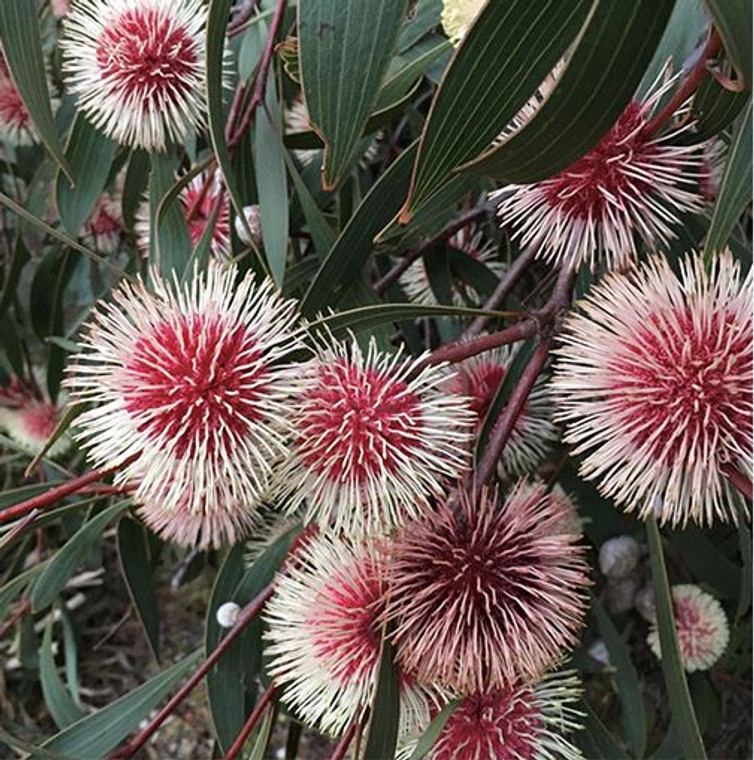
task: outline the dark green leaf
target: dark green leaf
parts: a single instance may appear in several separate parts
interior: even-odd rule
[[[86,523],[57,551],[46,566],[42,575],[35,584],[31,600],[34,612],[38,611],[50,604],[64,587],[89,548],[100,536],[107,524],[115,518],[131,504],[130,500],[125,500],[109,507],[98,514]]]
[[[46,562],[42,564],[32,567],[16,576],[0,588],[0,618],[4,618],[7,612],[9,606],[15,597],[31,583],[43,570],[46,566]]]
[[[696,123],[696,129],[685,137],[688,141],[700,142],[716,136],[732,124],[749,101],[749,93],[732,91],[724,88],[714,77],[706,72],[692,102],[692,115]]]
[[[312,124],[325,143],[325,154],[322,180],[324,189],[333,189],[347,173],[356,156],[356,150],[364,127],[377,100],[380,86],[406,7],[406,0],[383,0],[377,4],[369,0],[352,0],[345,4],[338,0],[308,0],[298,6],[299,50],[303,88]]]
[[[119,521],[117,529],[117,543],[121,569],[132,600],[147,637],[150,648],[156,660],[159,660],[160,617],[154,579],[154,572],[149,558],[146,532],[142,525],[127,516]]]
[[[107,706],[75,723],[54,736],[43,744],[43,749],[70,755],[78,760],[99,760],[107,755],[136,728],[197,664],[201,658],[201,652],[197,651]]]
[[[677,641],[671,592],[666,570],[660,534],[654,515],[650,515],[645,521],[648,538],[656,610],[662,656],[662,665],[668,696],[673,724],[680,742],[687,757],[701,760],[705,760],[706,753],[699,731]]]
[[[397,44],[397,52],[403,53],[415,44],[422,37],[440,24],[443,4],[442,0],[417,0],[411,7],[409,15],[400,32]]]
[[[30,255],[24,243],[22,235],[17,235],[11,256],[10,262],[6,265],[2,272],[2,287],[0,291],[0,316],[4,315],[6,310],[11,303],[16,298],[18,285],[20,276],[23,269],[30,259]]]
[[[134,229],[135,217],[139,205],[143,202],[149,179],[150,165],[150,154],[143,150],[134,150],[131,155],[126,173],[122,195],[122,213],[125,226],[129,229]]]
[[[513,0],[509,2],[488,2],[467,34],[452,60],[435,98],[423,131],[409,197],[401,214],[401,222],[405,223],[446,183],[455,168],[474,159],[489,146],[533,94],[561,57],[578,32],[592,4],[591,0],[576,0],[566,3],[549,0],[533,3],[528,0]]]
[[[45,631],[40,652],[40,681],[45,702],[52,718],[59,729],[65,728],[83,717],[83,712],[75,703],[72,697],[65,687],[58,673],[52,650],[52,631],[53,619],[50,615]]]
[[[532,118],[521,129],[469,164],[476,171],[507,182],[527,183],[540,181],[567,167],[586,153],[608,132],[633,96],[665,30],[675,0],[598,0],[579,35],[575,47],[570,51],[566,65],[556,84]]]
[[[747,0],[705,0],[715,24],[720,33],[729,59],[736,70],[738,79],[742,82],[744,89],[749,90],[751,86],[752,76],[752,4]]]
[[[369,732],[363,756],[364,760],[381,760],[394,757],[397,740],[400,714],[400,673],[394,661],[394,647],[384,635],[375,692],[371,708]]]
[[[715,253],[724,248],[738,220],[752,198],[752,109],[750,101],[738,121],[728,153],[726,166],[712,218],[705,246],[705,255],[708,259]]]
[[[629,760],[628,756],[612,734],[608,730],[586,701],[582,700],[578,707],[579,711],[585,713],[582,719],[583,729],[575,734],[575,741],[584,753],[584,757],[590,760]]]
[[[0,38],[4,54],[20,94],[38,134],[47,149],[69,178],[73,179],[72,172],[64,155],[62,146],[53,119],[38,21],[36,11],[36,4],[27,0],[3,0],[0,4]]]
[[[62,224],[72,236],[76,237],[91,214],[94,207],[107,182],[108,174],[114,158],[116,145],[79,113],[76,117],[66,148],[66,157],[74,177],[74,183],[70,183],[62,173],[58,174],[56,185],[56,200]]]
[[[427,756],[442,732],[447,722],[455,710],[460,705],[460,700],[454,700],[447,703],[435,717],[420,737],[409,759],[410,760],[422,760]]]

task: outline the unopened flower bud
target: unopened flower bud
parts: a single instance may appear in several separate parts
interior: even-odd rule
[[[609,579],[606,591],[606,605],[609,611],[614,614],[620,614],[630,611],[634,605],[634,598],[640,584],[640,579],[635,575],[631,575],[625,578]]]
[[[237,216],[235,220],[235,229],[240,241],[246,245],[252,246],[259,246],[262,241],[261,218],[259,206],[255,204],[243,207],[243,213],[248,226],[244,225],[242,219]]]
[[[602,666],[606,667],[610,665],[610,657],[605,643],[602,639],[598,639],[588,648],[588,655]]]
[[[216,619],[219,625],[224,628],[231,628],[236,624],[241,608],[236,602],[225,602],[216,610]]]
[[[656,619],[656,614],[653,589],[651,585],[647,584],[636,593],[634,600],[634,607],[644,620],[650,623],[654,623]]]
[[[625,578],[635,569],[638,564],[640,556],[640,545],[631,537],[626,535],[613,538],[605,542],[600,549],[599,556],[599,564],[601,572],[608,578]]]

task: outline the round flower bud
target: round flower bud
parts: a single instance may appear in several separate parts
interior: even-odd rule
[[[262,241],[262,237],[261,216],[259,206],[256,204],[243,207],[243,212],[248,228],[243,223],[242,219],[238,215],[235,219],[235,229],[239,239],[243,244],[251,246],[259,246]]]
[[[623,578],[629,575],[637,566],[640,558],[640,546],[632,537],[625,535],[609,539],[601,546],[599,554],[599,566],[602,574],[609,578]]]
[[[216,610],[216,619],[219,625],[224,628],[231,628],[236,624],[241,608],[236,602],[225,602]]]
[[[605,602],[609,611],[614,614],[619,614],[627,612],[633,608],[635,595],[640,585],[640,580],[635,573],[624,578],[612,579],[608,579]]]

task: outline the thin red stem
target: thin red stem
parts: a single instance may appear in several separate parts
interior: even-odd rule
[[[330,759],[331,760],[343,760],[350,746],[354,739],[361,721],[358,715],[351,723],[346,730],[339,741]]]
[[[264,589],[240,611],[238,619],[236,623],[191,677],[139,734],[124,747],[111,756],[111,760],[122,760],[133,757],[174,711],[189,695],[227,651],[250,622],[259,614],[272,593],[273,587],[271,583]]]
[[[267,706],[273,698],[276,690],[274,685],[271,684],[264,692],[255,705],[252,712],[239,733],[234,742],[225,756],[223,760],[234,760],[242,750],[245,743],[258,722]]]
[[[708,41],[698,60],[689,72],[683,83],[663,109],[647,124],[645,131],[647,135],[652,135],[659,131],[673,116],[697,88],[707,70],[708,61],[718,52],[722,40],[714,27]]]
[[[82,490],[91,484],[121,469],[136,460],[140,455],[136,454],[117,466],[100,470],[96,470],[73,479],[44,493],[8,508],[0,512],[0,525],[22,516],[37,509],[43,509],[66,497]]]
[[[723,474],[738,491],[749,501],[753,501],[753,485],[751,479],[731,463],[725,463],[721,465],[721,470]]]
[[[19,603],[14,611],[0,628],[0,639],[2,639],[11,628],[29,612],[31,608],[31,604],[30,600],[26,599]]]

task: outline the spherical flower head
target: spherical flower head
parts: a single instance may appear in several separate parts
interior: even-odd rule
[[[549,675],[535,683],[473,694],[465,698],[451,714],[437,738],[428,756],[428,760],[583,760],[583,755],[569,740],[570,733],[581,728],[581,715],[575,707],[581,693],[580,683],[574,673],[567,672]],[[398,756],[400,760],[409,760],[417,743],[413,741],[403,747]]]
[[[84,242],[102,253],[114,253],[119,247],[123,225],[121,206],[119,199],[106,193],[101,196],[88,220],[83,227],[82,238]]]
[[[557,437],[557,430],[552,420],[553,406],[545,385],[543,377],[537,381],[523,409],[503,450],[500,464],[505,474],[522,475],[533,470],[546,455]],[[511,366],[515,353],[510,347],[504,346],[476,355],[452,366],[455,372],[447,387],[449,391],[470,398],[472,411],[476,414],[476,428],[479,433]]]
[[[391,591],[386,616],[394,625],[393,637],[400,666],[422,683],[435,684],[464,695],[509,687],[519,681],[539,677],[576,643],[586,610],[585,590],[590,583],[583,548],[577,543],[579,536],[569,530],[570,515],[565,513],[563,501],[548,494],[543,486],[520,481],[499,509],[496,492],[483,492],[477,501],[461,492],[458,506],[445,502],[423,520],[406,526],[397,538],[391,563]]]
[[[335,530],[360,535],[385,532],[428,509],[430,497],[440,494],[444,480],[456,478],[467,468],[471,417],[466,400],[441,390],[447,375],[444,367],[419,367],[422,359],[406,360],[400,351],[391,355],[378,349],[373,338],[364,353],[355,338],[344,344],[326,336],[317,343],[315,359],[296,370],[300,390],[292,400],[289,410],[292,434],[292,455],[280,481],[292,494],[292,510],[306,496],[308,507],[306,520],[316,520],[322,527],[333,526]]]
[[[692,124],[655,136],[646,129],[657,105],[668,88],[666,84],[642,102],[632,101],[612,128],[593,149],[575,163],[552,177],[534,184],[508,186],[496,193],[500,199],[499,214],[502,225],[511,227],[521,246],[534,249],[538,257],[574,268],[587,261],[593,270],[599,261],[611,268],[625,267],[637,258],[637,238],[653,249],[664,246],[674,239],[683,214],[702,212],[705,203],[702,181],[706,176],[704,149],[698,145],[683,145],[677,137]]]
[[[717,662],[726,649],[729,638],[729,625],[722,607],[716,599],[695,585],[689,584],[674,585],[671,589],[677,638],[683,664],[686,671],[691,672],[709,669]],[[654,622],[647,640],[657,658],[662,658],[658,626]]]
[[[268,627],[265,650],[268,671],[280,690],[281,700],[308,725],[329,735],[338,735],[371,704],[376,684],[381,649],[382,625],[380,621],[387,591],[384,548],[376,541],[353,541],[330,534],[320,534],[307,539],[290,555],[283,570],[277,577],[275,591],[266,606],[264,616]],[[429,721],[429,705],[424,690],[404,678],[401,684],[401,732],[406,733]]]
[[[108,136],[129,147],[163,151],[169,140],[182,144],[190,131],[200,123],[205,97],[204,71],[205,63],[204,27],[206,20],[206,5],[200,0],[80,0],[73,7],[65,22],[61,44],[64,74],[69,91],[77,96],[78,107]]]
[[[496,245],[492,242],[484,242],[483,233],[472,226],[458,232],[448,240],[448,244],[458,252],[484,264],[494,274],[499,278],[504,273],[504,266],[498,258]],[[420,258],[413,262],[400,276],[399,282],[410,302],[424,305],[435,306],[439,303],[432,287],[424,259]],[[452,305],[462,307],[470,304],[479,304],[481,299],[478,293],[459,279],[451,282]]]
[[[735,507],[743,499],[730,485],[720,468],[727,464],[749,474],[752,460],[752,273],[742,282],[739,264],[727,252],[715,258],[708,273],[701,255],[690,255],[681,262],[679,278],[664,258],[655,257],[639,271],[606,277],[581,303],[581,309],[566,320],[551,387],[556,403],[556,418],[565,423],[565,438],[583,458],[579,470],[583,477],[596,480],[599,491],[629,511],[638,510],[642,517],[657,507],[660,521],[685,525],[689,519],[701,524],[736,518]]]
[[[30,115],[15,83],[2,51],[0,49],[0,140],[15,145],[29,144],[37,138]]]
[[[290,351],[299,347],[293,302],[282,299],[269,279],[258,285],[250,273],[235,287],[236,267],[211,263],[206,275],[194,273],[186,285],[165,281],[154,272],[152,292],[142,284],[124,284],[95,313],[85,333],[81,353],[75,357],[66,382],[74,399],[93,405],[76,419],[77,439],[89,449],[89,459],[96,467],[119,467],[118,482],[130,482],[147,521],[167,537],[189,545],[200,537],[203,547],[233,541],[254,520],[250,510],[269,490],[274,464],[285,454],[284,425],[287,395],[291,392],[287,370],[280,365]]]
[[[441,15],[441,22],[443,30],[454,46],[458,46],[484,5],[486,0],[444,0]]]

